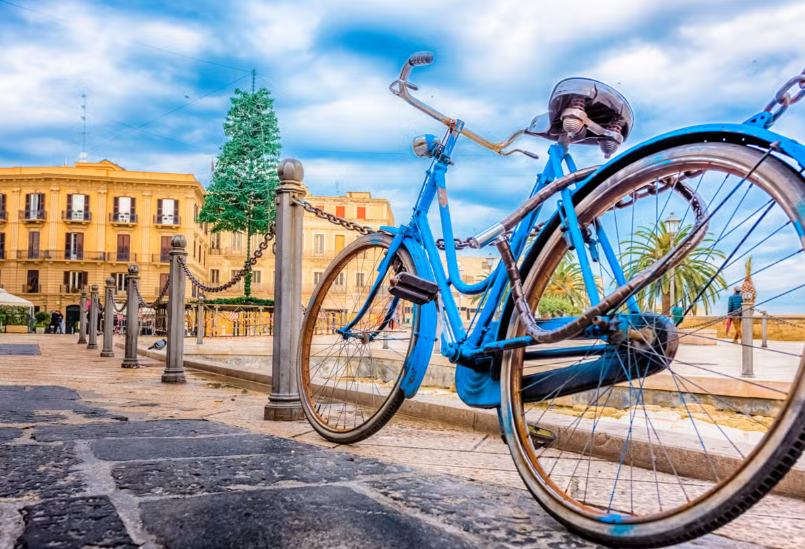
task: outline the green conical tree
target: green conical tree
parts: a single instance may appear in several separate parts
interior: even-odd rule
[[[273,109],[273,101],[268,90],[261,88],[251,93],[236,89],[224,125],[225,135],[230,139],[222,146],[213,171],[213,176],[204,205],[199,215],[199,223],[210,223],[212,232],[238,232],[246,235],[247,257],[251,257],[251,235],[265,233],[275,216],[275,189],[279,182],[276,172],[281,148],[279,125]],[[252,276],[249,272],[244,278],[244,294],[250,297]]]

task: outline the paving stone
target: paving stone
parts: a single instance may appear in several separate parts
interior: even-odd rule
[[[463,548],[476,547],[462,537],[429,525],[414,517],[403,514],[347,487],[341,486],[291,488],[233,493],[191,498],[155,500],[140,504],[144,525],[166,546],[173,549],[192,548],[299,548],[310,549],[338,547],[347,549],[380,547],[392,549],[417,548]]]
[[[24,533],[17,542],[17,548],[57,547],[63,549],[94,547],[137,548],[128,534],[113,505],[106,496],[57,499],[26,507],[22,509],[25,526]]]
[[[80,493],[86,489],[85,477],[79,472],[70,470],[79,463],[71,443],[60,445],[0,445],[0,498],[38,497],[43,498],[72,496]]]
[[[21,436],[22,434],[22,430],[18,428],[8,427],[0,427],[0,442],[10,441]]]
[[[224,491],[243,486],[268,486],[283,482],[291,482],[311,484],[349,481],[360,477],[406,473],[411,470],[403,466],[385,463],[373,459],[359,458],[340,452],[330,452],[300,444],[300,449],[271,454],[238,457],[136,462],[119,465],[112,469],[112,474],[119,488],[129,490],[138,495],[187,495]]]
[[[598,547],[571,534],[542,510],[528,492],[474,484],[450,477],[409,477],[394,479],[380,479],[364,482],[370,487],[401,505],[433,517],[447,524],[479,537],[493,547],[505,543],[513,546],[577,548]]]
[[[71,400],[80,400],[79,394],[73,389],[60,386],[38,385],[2,385],[0,388],[0,393],[5,398],[11,393],[24,395],[29,398],[37,399],[46,398],[64,399]]]
[[[39,345],[33,344],[0,344],[0,356],[18,355],[23,356],[37,356],[41,355]]]
[[[140,437],[180,437],[222,434],[233,434],[244,433],[241,429],[203,420],[158,420],[154,421],[123,422],[119,423],[94,423],[79,425],[66,425],[62,426],[50,425],[35,427],[34,436],[37,441],[48,442],[65,440]]]
[[[176,438],[166,444],[164,438],[141,438],[121,440],[105,439],[97,440],[92,443],[93,452],[98,458],[109,461],[143,460],[167,458],[182,458],[286,453],[291,450],[319,452],[315,447],[301,444],[291,440],[265,435],[235,435],[233,436],[217,436],[197,438]]]
[[[37,414],[32,411],[0,411],[0,424],[15,423],[51,423],[66,420],[66,416],[61,414]]]
[[[83,411],[90,412],[95,409],[74,400],[51,398],[39,398],[16,395],[7,396],[3,394],[0,398],[0,411],[12,412],[37,411]]]

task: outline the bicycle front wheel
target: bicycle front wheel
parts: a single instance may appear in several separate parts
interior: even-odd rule
[[[725,143],[701,143],[668,148],[630,164],[594,186],[578,192],[575,201],[578,222],[588,241],[584,250],[571,251],[556,220],[537,240],[538,254],[524,284],[525,295],[537,319],[577,314],[591,303],[578,264],[578,253],[590,254],[599,292],[605,294],[619,286],[614,270],[622,270],[626,279],[657,262],[692,230],[693,210],[706,206],[709,233],[682,262],[609,314],[625,318],[653,319],[620,339],[575,341],[550,348],[537,346],[505,352],[502,364],[502,413],[508,444],[519,473],[538,502],[560,522],[588,539],[616,547],[658,547],[694,539],[730,522],[770,491],[798,460],[805,444],[805,389],[802,340],[769,342],[768,347],[724,337],[725,320],[712,311],[727,312],[727,298],[736,286],[762,309],[782,315],[801,311],[805,301],[803,239],[805,188],[802,178],[780,159],[753,148]],[[753,352],[758,378],[742,373],[742,354]],[[785,494],[802,491],[799,476],[779,486]],[[507,338],[525,336],[523,325],[514,318],[508,328]],[[606,260],[605,240],[611,244],[614,263]],[[681,184],[698,195],[679,191]],[[697,311],[710,317],[691,318]]]
[[[393,416],[405,400],[400,386],[407,357],[415,343],[419,325],[419,306],[399,300],[388,292],[390,278],[403,271],[416,275],[416,270],[408,252],[403,248],[398,249],[390,261],[388,269],[379,273],[378,268],[386,257],[392,238],[384,234],[372,234],[358,239],[346,247],[327,268],[314,292],[304,318],[300,341],[299,392],[307,419],[317,432],[330,441],[341,443],[353,443],[369,437],[383,427]]]

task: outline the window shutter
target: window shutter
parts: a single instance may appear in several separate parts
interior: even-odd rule
[[[41,215],[42,214],[44,213],[45,203],[45,194],[43,193],[39,193],[39,202],[38,211]]]
[[[88,195],[84,195],[84,213],[85,215],[84,219],[88,219],[88,217],[87,213],[91,211],[90,204],[90,196]]]
[[[131,197],[130,200],[130,213],[132,216],[135,215],[136,209],[136,199],[133,197]]]
[[[341,217],[345,217],[345,206],[336,206],[336,216]]]
[[[158,221],[161,221],[162,213],[163,215],[162,208],[163,200],[158,198],[157,203],[157,215]]]
[[[29,234],[29,250],[34,250],[38,251],[40,239],[39,241],[40,232],[36,231],[30,231]]]
[[[63,276],[63,283],[68,291],[69,291],[70,277],[70,271],[64,271]]]
[[[6,208],[6,195],[4,194],[0,194],[0,211],[4,211]]]
[[[72,194],[68,194],[67,197],[67,211],[70,212],[72,211],[72,200],[73,196]]]
[[[72,233],[66,233],[65,236],[65,258],[69,257],[70,251],[71,253],[70,239]]]
[[[84,244],[83,240],[84,234],[82,233],[76,233],[76,252],[80,260],[83,258]]]
[[[26,194],[25,197],[25,210],[26,212],[30,212],[31,202],[31,194]]]
[[[88,272],[84,271],[82,272],[81,273],[81,285],[83,286],[87,286],[88,284]]]
[[[173,211],[174,219],[174,224],[178,224],[179,222],[179,202],[178,200],[174,200],[174,207]]]
[[[115,217],[116,217],[119,212],[119,197],[114,197],[113,202],[113,213]]]

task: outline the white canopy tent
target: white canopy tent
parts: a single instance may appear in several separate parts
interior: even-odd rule
[[[33,314],[34,305],[29,301],[22,298],[9,293],[4,289],[0,288],[0,305],[19,306],[26,307],[30,309],[31,314]]]

